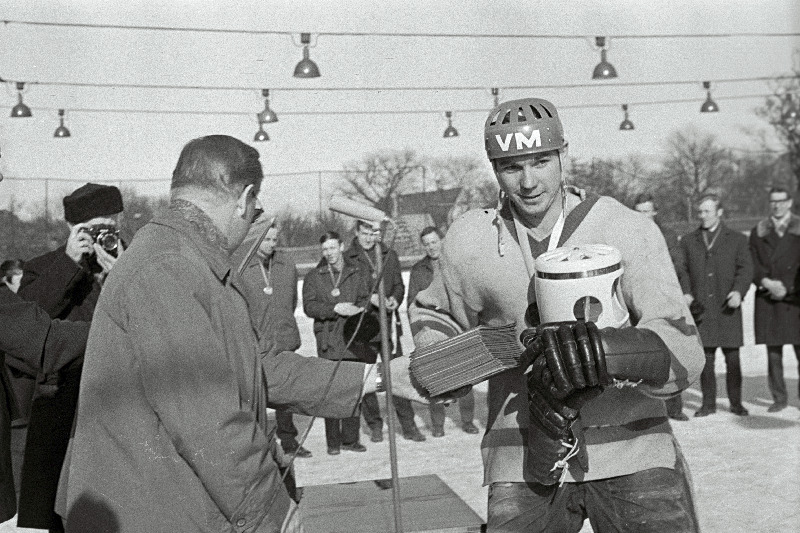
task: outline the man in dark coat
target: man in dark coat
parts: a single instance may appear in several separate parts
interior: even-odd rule
[[[331,360],[356,361],[362,360],[357,354],[347,348],[344,330],[347,318],[364,312],[370,297],[367,275],[359,264],[345,261],[343,254],[343,244],[338,233],[331,231],[325,233],[320,239],[323,257],[317,266],[306,274],[303,287],[303,305],[306,315],[314,319],[314,330],[319,358]],[[343,418],[325,418],[327,453],[331,455],[338,455],[342,449],[363,453],[367,449],[359,442],[360,428],[358,412],[354,412],[352,416]]]
[[[65,219],[71,229],[65,245],[25,263],[19,294],[23,299],[35,301],[53,318],[87,321],[91,321],[104,279],[113,267],[122,251],[122,244],[116,236],[117,215],[123,211],[122,197],[117,187],[87,183],[63,199]],[[77,362],[66,367],[57,377],[57,382],[39,387],[32,405],[24,458],[20,494],[19,527],[48,528],[52,531],[63,531],[61,519],[53,512],[61,467],[66,453],[78,398],[81,364]],[[97,239],[92,234],[101,227],[106,229],[107,240]]]
[[[408,301],[409,305],[413,302],[419,292],[427,288],[433,280],[434,273],[439,269],[439,259],[441,254],[442,240],[442,234],[436,227],[428,226],[421,231],[420,240],[426,255],[419,261],[412,266],[409,280]],[[467,394],[458,399],[462,427],[463,431],[469,434],[476,434],[480,432],[473,422],[475,407],[474,391],[470,390]],[[442,403],[431,403],[429,407],[432,428],[431,433],[433,437],[444,437],[445,407]]]
[[[755,306],[755,338],[757,344],[766,344],[768,356],[768,382],[774,403],[768,408],[768,412],[777,412],[787,407],[788,397],[783,372],[783,344],[793,344],[796,357],[800,360],[800,218],[791,212],[793,201],[786,188],[772,188],[769,194],[770,217],[760,221],[750,234],[750,247],[754,264],[754,282],[757,288]]]
[[[742,378],[739,355],[739,349],[743,344],[743,334],[741,302],[748,289],[752,279],[753,266],[745,236],[726,227],[722,221],[723,209],[717,195],[705,195],[698,202],[698,215],[701,221],[701,228],[684,236],[681,240],[682,257],[677,270],[683,292],[697,323],[706,358],[705,365],[701,374],[702,406],[694,415],[699,418],[716,412],[716,379],[714,369],[716,347],[722,348],[726,363],[726,384],[731,413],[744,417],[748,412],[741,403]]]
[[[389,325],[394,324],[396,335],[395,351],[391,358],[403,356],[400,339],[402,332],[398,309],[404,298],[405,286],[402,279],[400,262],[396,252],[380,244],[381,256],[384,262],[384,282],[387,312]],[[359,264],[370,276],[370,283],[373,284],[377,278],[374,250],[377,245],[377,233],[370,223],[359,220],[356,225],[356,235],[344,256],[348,262]],[[404,438],[417,442],[425,441],[425,438],[416,426],[413,408],[410,401],[402,398],[395,398],[394,403]],[[362,407],[364,418],[371,430],[371,442],[382,442],[383,422],[377,397],[375,394],[365,396]],[[370,298],[376,310],[378,305],[378,296],[374,292]]]
[[[94,315],[86,351],[74,436],[60,488],[58,506],[70,533],[130,532],[211,533],[271,533],[302,530],[302,523],[281,477],[279,456],[267,416],[267,408],[281,406],[311,416],[340,417],[355,411],[362,393],[377,390],[375,367],[355,362],[337,363],[288,353],[276,358],[259,352],[240,280],[232,271],[231,258],[261,210],[258,196],[263,177],[258,151],[229,135],[212,135],[190,141],[182,151],[172,176],[170,206],[137,232],[130,249],[123,254],[105,284]],[[392,367],[392,375],[403,378],[402,360]],[[408,380],[398,380],[398,394],[408,390]]]
[[[634,209],[652,219],[661,231],[667,245],[670,256],[675,266],[679,261],[681,251],[678,237],[675,231],[668,227],[663,225],[659,216],[654,197],[650,194],[644,193],[635,198]],[[671,419],[679,421],[688,421],[688,416],[682,412],[683,406],[682,393],[665,400],[668,415]]]
[[[296,267],[290,259],[275,249],[278,238],[278,229],[272,221],[266,234],[259,247],[257,254],[244,269],[242,276],[247,291],[245,295],[253,324],[259,336],[260,350],[272,356],[277,356],[283,352],[294,352],[300,348],[301,339],[294,313],[298,301],[297,288],[298,277]],[[279,408],[275,410],[276,420],[276,434],[285,453],[302,458],[312,457],[312,453],[304,447],[300,446],[297,440],[298,432],[293,420],[293,414],[287,409]],[[265,224],[254,224],[247,237],[233,257],[233,265],[239,265],[254,242],[265,230]]]
[[[21,369],[32,378],[39,376],[47,377],[83,356],[89,329],[89,323],[53,320],[34,303],[21,300],[9,287],[0,284],[0,523],[12,518],[16,512],[17,504],[11,461],[10,424],[19,414],[16,400],[5,363],[11,360],[16,362],[15,368]]]

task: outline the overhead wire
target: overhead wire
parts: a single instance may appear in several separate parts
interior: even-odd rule
[[[180,115],[215,116],[252,116],[252,111],[204,110],[145,109],[135,108],[97,108],[77,107],[68,109],[70,114],[81,113],[111,113],[134,114]],[[393,109],[371,110],[358,109],[360,110],[315,110],[297,111],[285,110],[280,112],[280,116],[331,116],[354,115],[406,115],[441,114],[443,109]],[[704,98],[679,98],[671,99],[628,101],[629,106],[644,106],[702,102]],[[560,105],[558,109],[573,109],[618,108],[619,102],[611,103],[575,104]],[[751,94],[722,96],[715,96],[715,100],[730,100],[764,98],[774,95],[770,93]],[[481,107],[479,108],[453,108],[448,110],[458,114],[479,113],[487,113],[491,107]],[[30,107],[34,111],[56,111],[62,107]],[[11,109],[11,106],[0,106],[0,109]]]
[[[141,31],[156,31],[257,35],[296,35],[306,31],[266,30],[225,28],[109,24],[18,20],[5,19],[1,22],[6,25],[19,25],[53,27],[65,27],[87,29],[107,29]],[[397,32],[341,31],[323,31],[312,32],[318,36],[353,37],[414,38],[466,38],[473,39],[480,38],[503,39],[557,39],[561,40],[590,38],[596,36],[585,34],[523,34],[503,33],[497,34],[475,33]],[[800,36],[800,32],[726,32],[722,33],[607,34],[606,38],[617,39],[670,39],[693,38],[707,39],[716,38],[758,38],[795,37]]]
[[[556,89],[597,88],[606,87],[645,87],[669,85],[698,85],[705,81],[709,81],[714,84],[740,83],[792,79],[799,77],[794,75],[780,75],[778,76],[765,76],[717,79],[678,80],[626,82],[556,84],[480,86],[374,86],[352,87],[270,87],[270,91],[291,92],[360,92],[427,91],[470,91],[489,90],[494,87],[503,90]],[[79,87],[90,88],[184,90],[250,91],[261,91],[264,87],[223,85],[186,85],[168,84],[97,82],[78,82],[51,80],[31,81],[5,79],[0,76],[0,82],[15,83],[22,81],[29,87],[34,85],[47,86]]]

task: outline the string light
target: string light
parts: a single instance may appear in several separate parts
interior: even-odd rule
[[[710,86],[710,81],[704,81],[703,86],[707,92],[707,97],[701,107],[701,113],[719,112],[719,108],[718,106],[711,97]]]
[[[17,82],[16,85],[18,93],[18,103],[12,108],[10,117],[15,118],[27,118],[32,116],[31,109],[23,102],[23,98],[22,96],[25,84],[22,82]]]
[[[617,73],[614,67],[607,59],[606,38],[601,36],[595,38],[596,45],[600,50],[601,61],[595,66],[592,77],[594,79],[608,79],[617,78]]]
[[[254,137],[254,142],[265,142],[270,140],[268,135],[264,128],[264,123],[259,121],[259,128]],[[257,114],[257,119],[259,118]]]
[[[270,107],[269,100],[269,89],[262,89],[262,95],[265,100],[265,105],[264,110],[260,112],[257,116],[260,123],[273,123],[278,122],[278,117]]]
[[[634,124],[629,120],[628,109],[628,105],[623,103],[622,107],[624,114],[624,119],[621,123],[619,127],[620,130],[626,131],[630,130],[634,130]]]
[[[56,129],[54,133],[54,137],[59,138],[66,138],[71,137],[71,133],[69,129],[65,126],[64,121],[64,113],[65,115],[64,109],[59,109],[58,112],[60,124]]]
[[[320,77],[320,72],[318,67],[314,61],[310,59],[309,54],[310,39],[311,35],[310,33],[301,33],[301,43],[303,46],[303,59],[296,65],[293,76],[297,78],[315,78]]]
[[[444,132],[443,137],[446,138],[456,137],[460,135],[459,134],[455,127],[452,124],[452,111],[446,111],[445,115],[448,121],[448,125]]]

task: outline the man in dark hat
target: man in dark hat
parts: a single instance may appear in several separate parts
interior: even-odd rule
[[[74,191],[63,199],[65,219],[71,231],[65,244],[53,251],[27,261],[18,293],[23,299],[34,301],[53,318],[86,321],[91,321],[103,282],[124,249],[118,237],[117,215],[123,211],[122,195],[117,187],[99,184],[87,183]],[[57,382],[38,385],[38,394],[32,404],[22,473],[18,526],[38,528],[62,531],[61,519],[53,511],[60,472],[66,451],[77,401],[82,362],[77,362],[64,368],[57,376]]]

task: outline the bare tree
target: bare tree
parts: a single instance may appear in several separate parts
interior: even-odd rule
[[[786,151],[790,169],[794,179],[788,179],[779,184],[800,189],[800,49],[795,49],[793,56],[793,68],[790,74],[776,78],[772,83],[773,95],[767,97],[764,104],[756,109],[756,113],[770,123]]]
[[[567,172],[567,183],[596,194],[613,197],[624,204],[631,205],[636,195],[650,188],[648,184],[652,173],[647,167],[642,159],[636,156],[631,156],[625,160],[603,159],[593,159],[588,162],[582,162],[572,159]]]
[[[694,129],[684,131],[676,131],[668,139],[667,155],[663,162],[662,179],[665,185],[671,188],[674,194],[684,200],[686,220],[692,220],[692,206],[703,194],[714,193],[724,196],[728,185],[735,175],[736,167],[730,150],[721,146],[714,135],[702,133]]]
[[[408,149],[401,151],[395,151],[377,152],[367,155],[360,161],[347,163],[344,167],[344,176],[345,183],[338,189],[350,198],[364,200],[375,207],[394,216],[397,212],[397,195],[413,180],[422,173],[423,166],[413,150]]]
[[[491,206],[496,204],[499,186],[484,158],[466,155],[462,156],[439,158],[431,161],[430,166],[431,184],[426,185],[426,189],[440,190],[445,189],[461,188],[461,192],[458,197],[449,217],[450,221],[462,213],[470,209]]]

